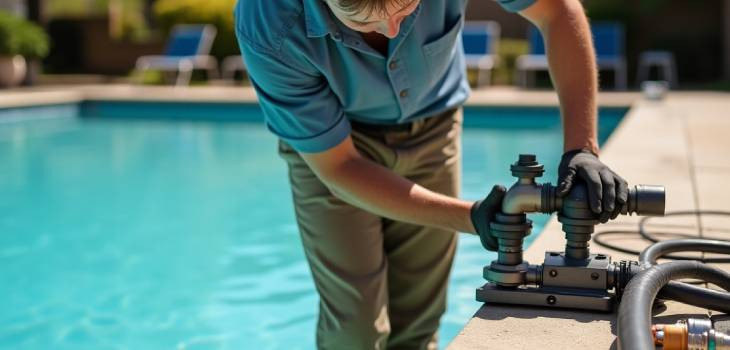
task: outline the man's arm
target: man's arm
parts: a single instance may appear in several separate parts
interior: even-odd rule
[[[519,13],[539,28],[544,38],[549,65],[551,78],[559,96],[564,127],[564,151],[579,149],[587,149],[598,155],[596,116],[597,72],[594,52],[588,22],[581,4],[578,0],[539,0],[534,4]]]
[[[342,142],[333,148],[317,153],[300,153],[305,161],[323,183],[339,198],[351,204],[381,216],[400,221],[469,233],[476,232],[471,220],[470,213],[473,203],[433,192],[406,179],[397,175],[388,169],[372,161],[361,156],[354,146],[352,139],[348,137]]]
[[[457,199],[430,191],[361,156],[355,148],[349,135],[350,126],[336,96],[316,68],[300,60],[296,50],[280,52],[272,49],[265,42],[254,41],[245,31],[250,31],[237,16],[237,37],[248,68],[252,84],[256,90],[269,129],[296,149],[321,181],[338,197],[358,207],[391,219],[474,234],[478,230],[482,241],[493,242],[492,237],[487,237],[489,222],[504,195],[503,191],[495,191],[488,201],[470,202]],[[310,135],[317,135],[316,141],[311,139]]]
[[[601,222],[605,222],[616,217],[628,196],[628,187],[627,182],[598,160],[597,123],[596,97],[597,93],[597,72],[595,55],[588,23],[581,4],[578,0],[540,0],[519,13],[532,22],[540,29],[545,43],[551,77],[559,96],[563,121],[564,141],[564,153],[558,170],[559,174],[558,195],[563,196],[569,192],[576,178],[580,178],[586,182],[591,210],[598,215]]]

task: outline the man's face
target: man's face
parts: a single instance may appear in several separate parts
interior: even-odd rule
[[[386,10],[383,14],[378,11],[357,13],[346,12],[338,6],[337,0],[326,0],[326,2],[335,16],[344,24],[348,27],[356,31],[365,33],[376,32],[381,34],[391,39],[397,36],[402,20],[414,11],[420,2],[420,0],[412,0],[404,6],[396,1],[390,1],[386,6]]]

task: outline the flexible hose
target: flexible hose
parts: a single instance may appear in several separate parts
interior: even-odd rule
[[[678,252],[699,251],[726,254],[730,254],[730,241],[699,239],[679,239],[675,240],[669,240],[657,242],[640,253],[639,258],[640,265],[645,268],[655,265],[658,259],[670,253]]]
[[[672,300],[699,307],[730,314],[730,293],[699,287],[684,283],[673,281],[668,283],[665,287],[660,290],[658,297],[662,299]]]
[[[687,216],[691,215],[700,217],[703,216],[730,216],[730,212],[726,211],[706,210],[690,210],[688,211],[677,211],[666,213],[661,217],[678,216]],[[641,219],[639,223],[639,234],[645,239],[655,243],[659,241],[659,240],[653,237],[647,232],[646,227],[646,223],[650,220],[655,217],[650,216],[646,216]],[[711,237],[705,237],[700,233],[701,238],[706,239],[716,239]],[[718,238],[715,240],[724,240],[719,238]]]
[[[715,284],[726,290],[730,290],[730,274],[717,268],[695,261],[677,261],[654,266],[640,272],[629,281],[619,307],[618,326],[618,347],[626,349],[655,350],[653,339],[649,331],[651,327],[651,308],[659,290],[673,280],[684,278],[696,278]]]
[[[730,313],[730,293],[725,293],[691,285],[686,283],[676,282],[670,282],[660,291],[659,298],[674,300],[688,304],[709,309]],[[697,239],[680,239],[657,242],[646,249],[639,255],[640,265],[644,270],[656,265],[656,260],[670,253],[679,252],[699,251],[726,254],[730,254],[730,242],[726,241]]]
[[[645,217],[640,220],[638,231],[630,230],[614,230],[597,232],[592,237],[593,241],[598,245],[610,249],[628,254],[636,255],[640,255],[641,252],[612,244],[604,240],[604,236],[623,234],[639,234],[642,238],[655,243],[660,241],[649,234],[646,228],[647,222],[654,217]],[[663,217],[676,216],[680,216],[695,215],[704,216],[708,215],[713,216],[730,216],[730,212],[724,211],[712,211],[701,210],[697,211],[679,211],[666,213]],[[674,260],[699,260],[708,263],[730,263],[730,258],[700,258],[689,256],[666,255],[662,258]],[[672,233],[672,235],[678,236],[690,239],[698,237],[696,235]],[[703,239],[722,241],[728,242],[729,241],[718,237],[703,237]]]
[[[730,262],[730,258],[699,258],[690,256],[668,255],[671,253],[685,251],[700,251],[730,254],[730,241],[719,239],[714,240],[702,239],[687,239],[664,241],[660,241],[650,235],[646,228],[646,223],[652,217],[646,217],[641,219],[638,232],[631,230],[616,230],[599,232],[593,235],[593,241],[600,246],[628,254],[639,255],[642,269],[656,264],[656,259],[661,258],[679,260],[700,260],[705,263],[725,263]],[[730,313],[730,293],[726,293],[709,289],[693,286],[687,283],[675,282],[670,282],[659,293],[660,298],[673,300],[700,307],[723,312]],[[608,243],[603,240],[604,236],[620,234],[638,234],[644,239],[656,243],[641,252]],[[664,214],[667,216],[701,215],[730,216],[730,212],[722,211],[678,211]],[[697,237],[687,234],[674,234],[684,237]]]

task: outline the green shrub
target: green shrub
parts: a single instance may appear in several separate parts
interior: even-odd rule
[[[514,84],[514,78],[516,67],[516,63],[517,57],[528,53],[528,44],[526,40],[506,39],[502,38],[499,42],[497,53],[499,60],[494,73],[494,83],[499,85],[502,84]]]
[[[49,48],[49,38],[42,28],[33,23],[4,11],[0,11],[0,55],[21,55],[27,58],[43,58],[48,54]]]
[[[233,27],[233,9],[237,0],[158,0],[154,6],[154,13],[159,24],[166,33],[169,33],[173,26],[177,24],[213,24],[217,29],[217,37],[213,44],[211,51],[214,56],[221,58],[230,55],[238,55],[239,51]]]
[[[497,50],[497,62],[492,73],[491,80],[491,84],[496,85],[513,85],[516,68],[516,63],[517,57],[528,53],[528,42],[524,40],[501,38]],[[470,68],[467,72],[467,77],[470,85],[474,87],[478,81],[478,70]]]

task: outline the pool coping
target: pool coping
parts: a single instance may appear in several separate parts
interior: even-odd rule
[[[730,172],[730,156],[726,153],[730,146],[730,118],[725,117],[730,108],[730,94],[713,92],[673,92],[663,101],[636,100],[627,114],[602,149],[601,159],[631,184],[661,184],[667,188],[666,211],[702,209],[730,211],[730,186],[726,185]],[[526,349],[543,348],[548,343],[551,348],[590,349],[617,349],[616,314],[583,311],[484,304],[475,314],[460,333],[449,345],[448,349],[468,349],[497,348]],[[542,262],[545,251],[562,251],[564,247],[564,235],[554,215],[525,253],[525,260],[535,264]],[[664,323],[673,323],[679,319],[689,317],[707,317],[711,311],[674,302],[667,302],[667,309],[654,316]],[[637,229],[638,217],[621,217],[607,224],[596,227],[596,231]],[[685,232],[697,228],[695,217],[662,218],[662,223],[685,227],[681,229],[662,228],[663,232]],[[647,244],[635,235],[620,235],[609,239],[611,243],[630,249],[642,250]],[[599,246],[591,242],[591,252],[611,255],[614,260],[636,260],[635,256],[619,253]],[[701,222],[704,227],[730,227],[730,220],[714,217],[702,217]],[[711,264],[729,272],[730,264]]]
[[[254,104],[258,102],[254,88],[247,86],[194,86],[190,87],[146,86],[123,84],[106,85],[41,86],[0,91],[0,109],[58,104],[79,103],[86,101],[188,102],[203,103],[233,103]],[[554,107],[559,106],[557,95],[549,90],[527,91],[509,87],[488,87],[474,90],[465,104],[466,106],[543,107]],[[598,103],[601,107],[628,107],[641,96],[636,92],[603,92],[599,94]]]

